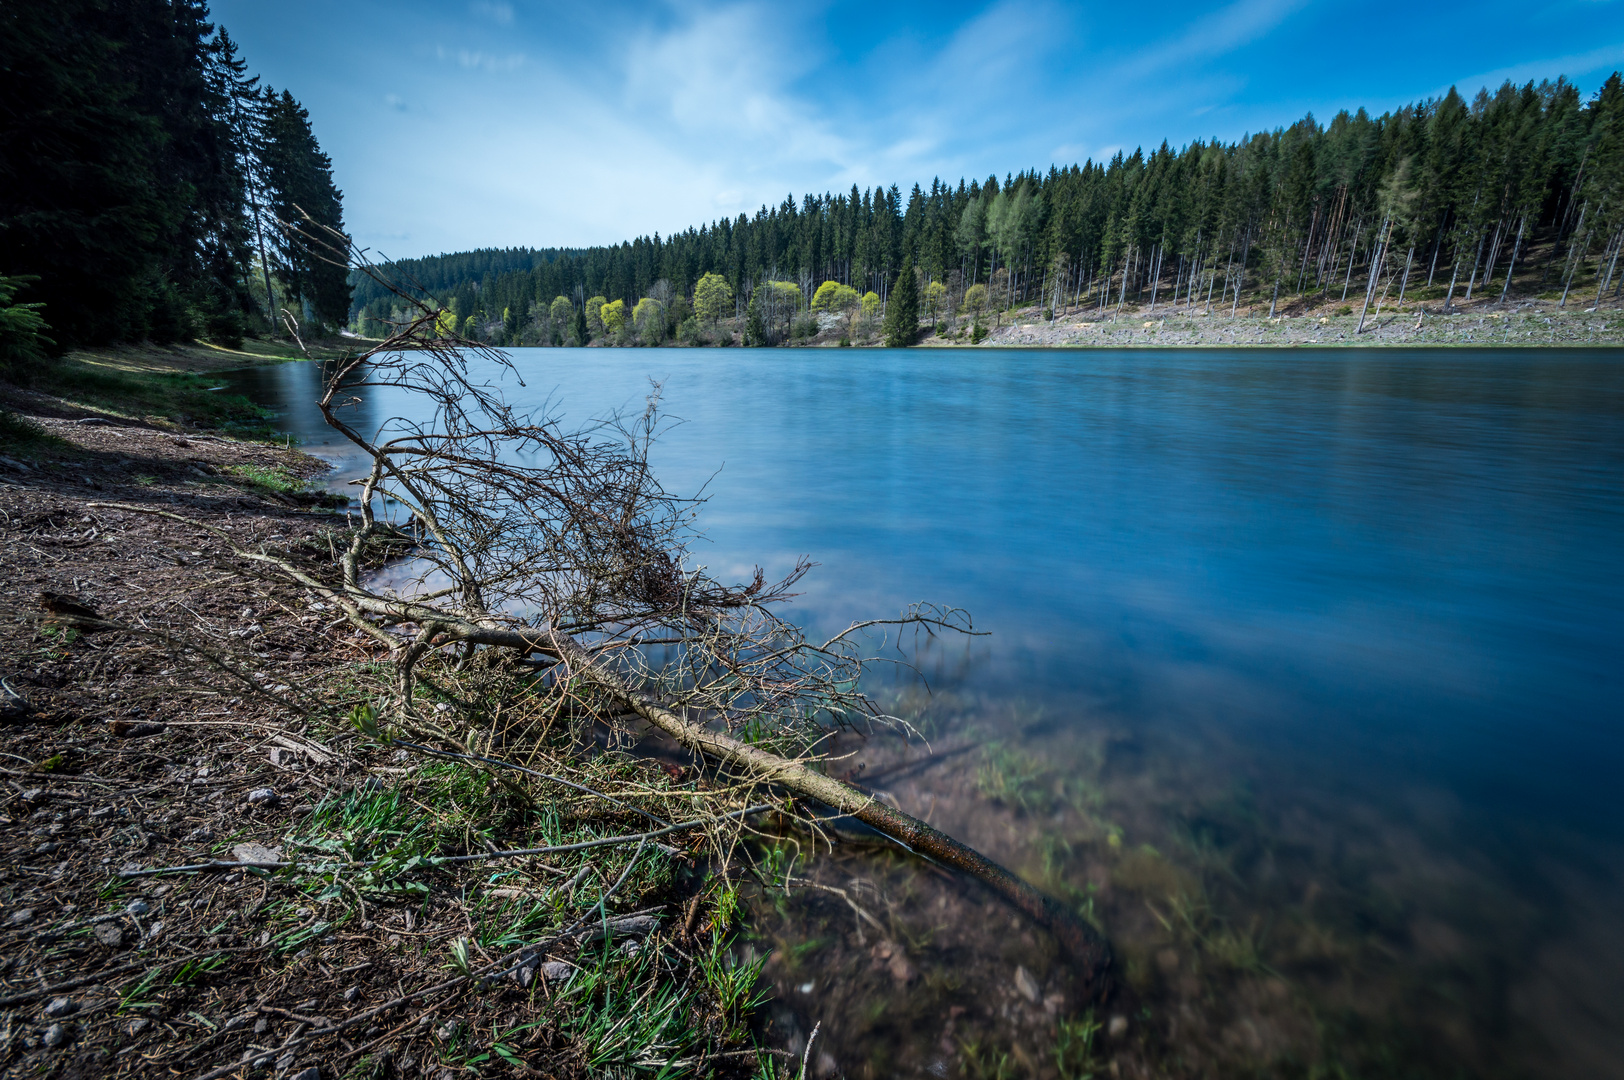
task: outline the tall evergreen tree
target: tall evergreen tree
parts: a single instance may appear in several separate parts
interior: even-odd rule
[[[917,279],[911,258],[904,257],[896,285],[891,292],[883,322],[883,333],[886,346],[896,348],[911,346],[917,341],[919,333],[919,293]]]

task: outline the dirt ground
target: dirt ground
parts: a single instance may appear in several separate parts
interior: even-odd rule
[[[68,401],[13,389],[6,396],[34,416],[0,452],[0,694],[0,1074],[11,1076],[316,1076],[588,1075],[594,1060],[649,1058],[665,1046],[711,1075],[749,1074],[758,1064],[739,1011],[698,977],[699,939],[710,926],[712,966],[725,987],[741,981],[720,953],[728,918],[691,886],[693,861],[680,833],[648,858],[603,848],[539,868],[469,862],[465,868],[428,865],[438,856],[581,838],[647,826],[637,814],[550,803],[545,819],[515,811],[508,793],[486,773],[374,742],[317,718],[316,698],[339,710],[365,698],[367,675],[389,651],[283,577],[258,573],[242,551],[327,557],[346,514],[304,483],[326,467],[300,451],[87,414]],[[288,862],[296,836],[307,850],[345,853],[371,877],[240,868],[242,862]],[[602,924],[559,928],[589,899]],[[423,856],[398,858],[386,881],[378,868],[412,843]],[[164,868],[220,863],[225,869],[172,873]],[[627,763],[617,775],[667,774]]]

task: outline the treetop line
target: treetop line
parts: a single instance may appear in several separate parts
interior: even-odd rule
[[[631,309],[658,287],[686,300],[708,274],[725,280],[740,318],[762,282],[775,282],[775,304],[794,286],[793,302],[804,311],[829,281],[887,300],[906,261],[917,267],[919,291],[941,282],[954,309],[981,283],[993,308],[1039,303],[1055,309],[1085,297],[1113,310],[1125,302],[1194,296],[1233,313],[1244,290],[1269,301],[1315,293],[1343,298],[1374,270],[1402,275],[1405,286],[1450,282],[1448,300],[1507,294],[1511,275],[1537,241],[1545,254],[1540,286],[1564,293],[1593,266],[1598,294],[1617,281],[1616,260],[1624,235],[1624,88],[1616,71],[1587,103],[1565,78],[1481,91],[1469,102],[1455,91],[1372,118],[1363,108],[1321,125],[1312,117],[1228,144],[1215,140],[1117,155],[1110,160],[965,183],[883,188],[808,196],[673,234],[584,249],[488,249],[399,261],[386,268],[454,311],[462,331],[497,345],[553,344],[571,340],[558,301],[579,310],[589,298]],[[353,277],[352,326],[376,334],[391,315],[391,300],[366,281]]]

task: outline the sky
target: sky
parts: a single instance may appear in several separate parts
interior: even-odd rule
[[[1479,87],[1567,76],[1587,98],[1624,60],[1624,0],[1477,0],[1471,3],[1385,3],[1380,0],[1235,0],[1229,3],[1053,3],[1047,0],[886,4],[845,0],[559,4],[508,0],[215,0],[213,14],[237,40],[251,70],[304,102],[343,193],[347,228],[374,256],[396,258],[488,247],[584,246],[672,232],[809,193],[976,178],[1108,158],[1118,150],[1216,137],[1226,142],[1312,114],[1321,121],[1361,106],[1378,113],[1457,88],[1470,99]]]

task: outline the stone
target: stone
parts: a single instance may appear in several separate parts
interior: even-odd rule
[[[270,1029],[270,1021],[262,1017],[255,1022],[253,1032],[256,1036],[265,1034]]]
[[[152,1020],[145,1018],[137,1018],[130,1022],[126,1028],[127,1033],[132,1037],[140,1035],[144,1031],[152,1024]]]
[[[30,922],[34,916],[34,910],[27,908],[23,908],[14,912],[7,918],[6,923],[9,926],[19,926]]]
[[[235,1031],[247,1026],[251,1018],[248,1014],[244,1014],[229,1018],[223,1027],[227,1031]]]
[[[51,1000],[44,1009],[44,1016],[54,1019],[70,1016],[78,1010],[78,1004],[68,997],[58,997]]]
[[[562,961],[548,961],[541,965],[541,973],[547,981],[560,981],[568,979],[573,971],[572,966]]]
[[[360,995],[360,988],[357,986],[351,986],[343,992],[343,1000],[347,1003],[353,1003]]]
[[[1035,977],[1023,966],[1018,966],[1015,973],[1014,982],[1015,989],[1031,1004],[1038,1004],[1042,997],[1041,988]]]
[[[184,838],[186,842],[205,842],[213,839],[214,834],[212,829],[205,825],[196,828],[190,831]]]
[[[239,863],[279,863],[282,859],[282,851],[278,848],[272,848],[253,842],[246,842],[232,846],[232,853]]]
[[[292,1075],[291,1080],[320,1080],[320,1073],[319,1068],[314,1066]]]
[[[280,801],[280,797],[276,791],[269,787],[253,789],[247,794],[247,802],[251,805],[274,804]]]
[[[44,1045],[50,1048],[56,1048],[65,1044],[69,1039],[69,1032],[67,1027],[60,1023],[50,1025],[44,1036]]]
[[[1122,1015],[1113,1015],[1107,1025],[1107,1035],[1113,1039],[1119,1039],[1126,1035],[1129,1027],[1128,1019]]]
[[[99,943],[110,948],[119,948],[123,942],[123,932],[121,927],[112,922],[105,922],[96,925],[94,929],[94,936]]]
[[[449,1041],[457,1035],[460,1029],[458,1022],[455,1020],[449,1020],[436,1031],[437,1037],[443,1041]]]
[[[126,907],[126,912],[132,916],[140,917],[145,915],[151,910],[151,906],[146,900],[136,899],[130,902]]]

